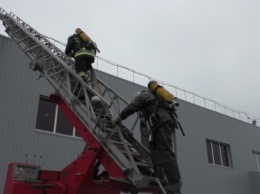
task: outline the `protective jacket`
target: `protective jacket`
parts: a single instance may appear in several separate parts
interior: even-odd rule
[[[134,112],[141,111],[146,119],[150,124],[152,126],[157,128],[158,127],[168,121],[170,121],[174,120],[176,124],[176,122],[174,119],[173,114],[174,108],[167,104],[163,104],[164,102],[160,102],[162,101],[156,96],[156,94],[149,90],[145,90],[147,91],[144,91],[131,102],[120,114],[120,118],[123,120],[134,113]]]
[[[92,43],[92,42],[89,41],[85,42],[83,40],[82,41],[78,35],[74,34],[68,38],[68,42],[65,50],[65,54],[71,57],[77,58],[84,57],[88,57],[93,58],[93,62],[95,57],[96,52]]]

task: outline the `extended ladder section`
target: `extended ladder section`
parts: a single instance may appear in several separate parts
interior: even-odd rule
[[[133,185],[137,188],[146,188],[151,179],[148,177],[151,172],[151,161],[149,151],[132,136],[128,135],[129,129],[122,125],[115,127],[111,125],[111,116],[120,112],[128,103],[128,102],[100,80],[96,78],[93,68],[87,78],[88,83],[86,83],[75,73],[74,66],[74,60],[66,56],[63,51],[49,41],[42,35],[11,12],[9,15],[4,9],[0,8],[0,18],[6,28],[6,32],[11,38],[31,60],[30,68],[36,71],[40,72],[40,76],[45,78],[55,88],[56,102],[63,102],[65,109],[68,107],[70,113],[67,115],[74,115],[76,119],[84,128],[78,131],[86,143],[89,148],[94,150],[93,145],[94,141],[103,149],[99,154],[105,153],[112,161],[101,160],[101,163],[113,179],[119,179],[124,181],[128,184]],[[89,99],[94,96],[99,96],[101,101],[97,108]],[[119,169],[120,173],[114,171],[113,165]],[[81,128],[74,125],[76,129]]]

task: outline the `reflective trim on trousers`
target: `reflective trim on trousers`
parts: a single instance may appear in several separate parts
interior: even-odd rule
[[[86,77],[86,72],[80,72],[77,74],[81,77]]]
[[[95,57],[95,55],[94,51],[85,50],[81,50],[77,52],[76,52],[74,56],[75,57],[83,56],[83,55]]]

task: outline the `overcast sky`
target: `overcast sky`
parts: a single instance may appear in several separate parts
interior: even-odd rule
[[[0,6],[8,12],[12,12],[41,33],[65,43],[68,36],[72,35],[77,27],[82,28],[92,39],[96,41],[101,52],[97,55],[114,62],[181,88],[250,114],[260,118],[260,5],[260,0],[128,0],[64,0],[60,1],[50,0],[25,0],[21,1],[13,0],[1,0]],[[4,31],[4,27],[0,24],[0,34],[7,35]]]

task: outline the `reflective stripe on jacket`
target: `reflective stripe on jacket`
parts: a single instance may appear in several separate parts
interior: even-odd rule
[[[82,48],[75,53],[74,56],[75,58],[81,56],[90,56],[95,57],[95,51],[93,49],[89,50],[83,47],[84,48]]]

